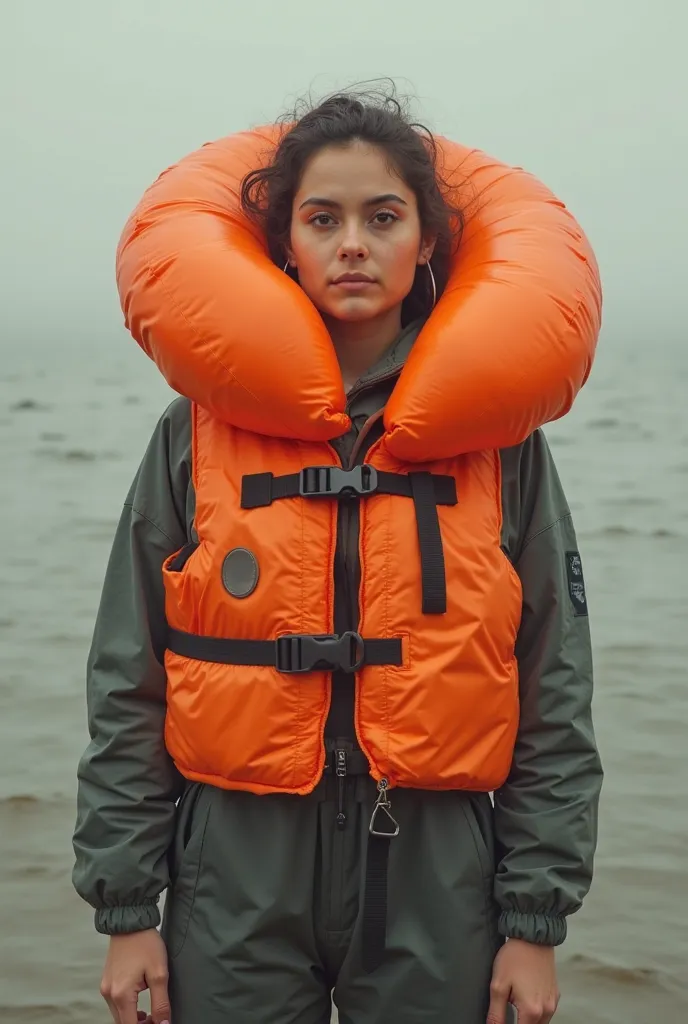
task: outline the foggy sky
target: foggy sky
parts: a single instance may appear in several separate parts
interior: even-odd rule
[[[339,4],[309,0],[221,0],[5,0],[2,6],[0,72],[2,120],[1,203],[0,345],[113,339],[122,329],[114,282],[114,251],[125,220],[143,191],[165,167],[204,142],[271,119],[309,88],[319,94],[363,78],[389,75],[419,97],[419,114],[433,129],[532,171],[564,199],[590,236],[601,264],[606,293],[605,338],[612,350],[634,340],[660,346],[685,338],[688,321],[688,137],[686,44],[688,7],[683,0],[501,0],[461,2],[454,0],[352,0]]]

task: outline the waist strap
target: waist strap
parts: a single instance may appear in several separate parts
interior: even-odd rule
[[[270,666],[285,674],[305,673],[317,671],[334,671],[355,672],[365,665],[402,665],[402,643],[400,638],[381,639],[364,639],[356,632],[347,632],[341,635],[288,634],[273,640],[233,639],[191,634],[170,628],[168,632],[167,647],[172,653],[195,660],[215,663],[251,666]]]
[[[365,664],[402,664],[401,639],[364,639],[354,632],[337,635],[287,635],[274,640],[231,639],[197,635],[169,629],[167,647],[172,653],[195,660],[226,664],[272,666],[285,673],[305,673],[318,670],[351,672]],[[396,833],[388,828],[391,823],[396,824],[389,813],[389,803],[383,788],[371,820],[368,838],[364,889],[362,942],[364,971],[369,974],[381,964],[385,954],[387,909],[387,871],[390,841]],[[366,776],[370,774],[370,766],[363,752],[359,749],[347,752],[344,774]],[[325,775],[340,775],[337,759],[337,750],[329,753],[324,770]],[[374,827],[381,808],[388,816],[382,815],[383,828]]]

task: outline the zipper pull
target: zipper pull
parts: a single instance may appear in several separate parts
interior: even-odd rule
[[[391,803],[387,793],[389,782],[384,778],[377,783],[378,797],[374,806],[369,826],[369,832],[373,836],[390,839],[397,836],[400,830],[399,824],[391,813]]]
[[[348,768],[346,750],[335,750],[335,769],[338,785],[338,812],[336,818],[336,825],[339,830],[344,830],[346,823],[346,815],[344,812],[344,800],[345,782]]]

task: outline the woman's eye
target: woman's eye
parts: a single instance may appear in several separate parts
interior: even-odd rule
[[[380,224],[385,226],[398,220],[397,215],[390,211],[379,211],[375,216],[375,220]]]
[[[383,210],[377,212],[374,216],[373,221],[380,226],[387,226],[393,223],[399,219],[395,212]],[[318,227],[327,227],[332,226],[335,222],[331,214],[324,212],[313,215],[309,220],[309,223]]]

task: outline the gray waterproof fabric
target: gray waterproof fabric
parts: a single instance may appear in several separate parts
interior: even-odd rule
[[[368,777],[348,777],[344,793],[345,829],[336,828],[339,803],[336,778],[327,778],[308,798],[277,795],[261,798],[193,783],[185,793],[172,863],[173,884],[163,924],[169,959],[173,1024],[256,1024],[329,1024],[332,991],[342,1024],[485,1024],[492,962],[502,940],[496,931],[499,912],[492,895],[494,857],[488,796],[395,790],[391,797],[394,813],[404,825],[392,844],[388,883],[388,933],[385,963],[371,975],[361,972],[361,921],[359,913],[368,825],[376,788]]]
[[[362,862],[363,810],[336,851],[328,823],[332,810],[320,791],[311,797],[258,797],[187,786],[165,749],[164,597],[161,568],[165,559],[192,539],[195,501],[191,479],[190,402],[178,398],[161,417],[125,503],[108,566],[88,666],[88,710],[91,741],[79,765],[78,816],[74,837],[76,890],[95,908],[96,929],[110,935],[159,925],[158,896],[171,882],[169,935],[175,978],[176,999],[181,1008],[202,996],[191,980],[205,959],[208,985],[203,1015],[183,1008],[174,1023],[218,1020],[222,999],[236,993],[232,1020],[248,1020],[249,992],[264,988],[282,991],[286,1008],[302,983],[312,996],[303,1017],[262,1013],[257,1003],[251,1019],[319,1021],[322,977],[342,992],[342,1020],[366,1021],[366,999],[379,1010],[377,1020],[388,1019],[385,999],[395,999],[395,1021],[443,1021],[442,1000],[455,996],[466,975],[482,989],[496,934],[556,945],[566,938],[566,917],[579,908],[591,882],[601,770],[591,719],[592,671],[589,628],[576,537],[568,505],[542,431],[537,431],[522,444],[502,452],[503,546],[523,584],[523,613],[517,648],[520,671],[521,721],[510,776],[489,808],[486,796],[394,792],[403,830],[391,853],[390,964],[379,969],[398,995],[373,994],[374,983],[352,975]],[[385,404],[418,331],[414,324],[350,394],[351,433],[339,443],[340,454],[346,463],[362,430]],[[414,988],[434,979],[436,1013],[424,1016]],[[381,426],[366,431],[355,460],[361,461]],[[481,806],[481,829],[471,825],[471,808]],[[483,997],[469,995],[465,1006],[477,1007]],[[275,967],[275,986],[269,982],[268,962]],[[452,1017],[473,1024],[472,1008],[464,1018]]]

